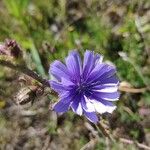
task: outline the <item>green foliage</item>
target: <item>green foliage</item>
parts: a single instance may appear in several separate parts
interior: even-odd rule
[[[150,93],[147,92],[143,94],[143,98],[146,106],[150,106]]]
[[[29,3],[29,0],[5,0],[4,2],[7,8],[8,12],[14,16],[15,17],[19,19],[21,19],[21,16],[22,18],[26,10]]]

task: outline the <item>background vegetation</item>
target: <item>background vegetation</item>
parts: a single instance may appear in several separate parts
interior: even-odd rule
[[[131,150],[138,149],[138,144],[134,144],[134,141],[146,145],[150,145],[150,54],[150,1],[146,0],[82,0],[20,0],[0,0],[0,41],[2,42],[6,39],[15,39],[19,44],[23,51],[23,55],[26,65],[37,72],[45,78],[49,78],[48,73],[49,66],[52,61],[56,59],[64,60],[69,50],[78,49],[82,55],[87,48],[104,55],[105,60],[116,65],[118,71],[118,75],[121,82],[120,88],[121,92],[121,98],[116,104],[119,108],[111,115],[105,114],[101,120],[103,124],[118,141],[112,143],[100,135],[98,136],[96,128],[85,119],[74,114],[71,111],[60,116],[49,109],[51,103],[58,99],[51,95],[47,95],[40,97],[36,97],[33,105],[29,104],[19,106],[15,104],[15,97],[17,92],[23,87],[28,86],[29,82],[23,85],[19,83],[18,78],[23,75],[13,70],[0,66],[0,149],[13,150],[28,150],[32,149],[41,150],[66,150],[91,149],[95,150],[112,149],[123,149]],[[123,138],[128,139],[127,142],[118,139]]]

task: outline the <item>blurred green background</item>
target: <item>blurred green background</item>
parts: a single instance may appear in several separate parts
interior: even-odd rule
[[[124,86],[126,90],[121,92],[121,98],[116,104],[119,108],[111,115],[104,115],[102,120],[114,136],[126,138],[150,146],[150,56],[150,1],[146,0],[82,0],[29,0],[0,0],[0,42],[4,42],[7,39],[15,39],[19,44],[22,49],[25,63],[29,68],[34,70],[44,77],[48,79],[48,71],[50,63],[57,59],[63,60],[67,55],[69,50],[78,49],[82,55],[87,48],[103,55],[104,55],[104,60],[108,62],[116,65],[118,72],[118,76],[121,82],[121,86]],[[85,144],[94,139],[91,133],[93,130],[96,131],[95,127],[91,124],[83,117],[79,117],[71,112],[58,116],[53,112],[49,110],[49,103],[58,99],[51,95],[38,98],[33,105],[17,106],[14,104],[13,97],[20,88],[17,81],[20,74],[7,68],[0,66],[0,149],[9,150],[13,149],[22,150],[34,150],[32,149],[41,150],[76,150],[84,148]],[[92,145],[89,149],[99,150],[112,149],[127,149],[131,150],[138,149],[135,144],[125,144],[119,141],[115,143],[110,143],[104,138],[100,136],[99,140]]]

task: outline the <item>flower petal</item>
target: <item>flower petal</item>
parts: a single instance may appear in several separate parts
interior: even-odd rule
[[[84,96],[81,101],[82,106],[85,111],[88,112],[95,112],[95,110],[94,106],[86,96]]]
[[[52,89],[59,93],[69,90],[71,89],[69,87],[62,84],[58,82],[54,81],[49,81],[50,85]]]
[[[61,85],[62,84],[66,86],[74,86],[75,85],[72,81],[62,77],[61,81]]]
[[[93,100],[93,102],[92,102],[94,106],[96,111],[101,114],[105,113],[106,112],[111,113],[116,109],[116,105],[115,107],[111,102],[105,101],[101,101]]]
[[[69,108],[70,104],[70,102],[68,103],[63,103],[63,101],[61,99],[54,107],[53,109],[57,112],[60,113],[67,112]]]
[[[81,72],[80,73],[81,69],[81,62],[79,56],[80,55],[76,52],[74,52],[70,54],[66,59],[66,64],[68,69],[71,74],[71,76],[72,76],[74,80],[79,81],[80,80],[80,76]]]
[[[101,64],[103,60],[103,56],[98,54],[95,54],[94,59],[94,63],[96,67],[97,64]]]
[[[104,72],[105,74],[106,68],[108,65],[104,63],[100,64],[97,64],[89,75],[87,79],[87,82],[93,81],[92,82],[96,79],[100,77]]]
[[[87,82],[90,82],[91,84],[91,82],[104,81],[102,80],[110,77],[114,75],[116,71],[115,67],[111,66],[107,64],[101,63],[103,64],[97,65],[96,66],[93,70],[89,76],[89,79],[88,77]]]
[[[95,112],[88,112],[84,111],[84,114],[88,120],[94,123],[97,123],[99,121],[97,116]]]
[[[60,93],[59,96],[62,102],[65,103],[72,102],[74,100],[74,96],[75,94],[73,90],[73,92],[71,91],[67,91]]]
[[[79,115],[82,115],[83,111],[80,100],[76,99],[74,99],[73,103],[71,105],[72,110]]]
[[[117,92],[118,88],[118,87],[116,84],[115,86],[111,85],[104,84],[102,85],[98,85],[93,87],[92,90],[94,92],[99,92],[106,93],[110,93]]]
[[[84,55],[83,68],[83,75],[84,79],[87,77],[92,70],[94,66],[94,64],[97,59],[96,56],[94,59],[94,52],[90,51],[87,50]]]
[[[103,92],[94,92],[92,96],[92,97],[96,99],[101,99],[99,100],[103,99],[101,100],[113,101],[117,101],[119,99],[120,93],[118,92],[109,93]]]
[[[80,73],[82,73],[82,62],[78,51],[76,50],[74,50],[72,51],[68,54],[74,56],[77,61],[78,61],[80,69]]]
[[[101,82],[101,84],[114,85],[118,85],[119,83],[119,82],[118,78],[114,75],[115,76],[112,76],[108,78],[103,79]]]
[[[69,72],[67,68],[64,64],[57,60],[53,62],[50,67],[49,74],[52,74],[56,79],[61,80],[62,77],[69,79],[70,77],[70,76]]]

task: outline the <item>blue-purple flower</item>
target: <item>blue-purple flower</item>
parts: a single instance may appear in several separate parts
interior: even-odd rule
[[[54,76],[54,80],[49,81],[51,88],[59,94],[60,101],[54,106],[54,110],[59,113],[63,113],[68,111],[71,108],[76,114],[80,115],[84,115],[92,122],[97,123],[98,121],[97,113],[101,114],[106,112],[111,113],[115,110],[116,106],[114,106],[112,102],[119,99],[119,93],[117,92],[118,88],[118,84],[119,82],[116,76],[116,68],[113,66],[102,62],[103,57],[98,54],[94,54],[94,52],[86,50],[84,57],[83,64],[78,52],[74,51],[70,52],[68,56],[65,60],[65,64],[57,60],[52,63],[50,67],[49,73]]]

